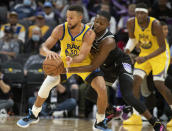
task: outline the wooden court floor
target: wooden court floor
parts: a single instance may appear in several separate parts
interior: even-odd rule
[[[92,127],[94,120],[75,119],[55,119],[45,118],[41,118],[39,123],[35,124],[32,125],[27,128],[21,128],[16,125],[16,123],[19,118],[20,117],[9,117],[6,119],[0,119],[0,131],[93,131],[92,128]],[[153,131],[152,127],[147,124],[148,123],[143,123],[143,126],[122,126],[120,121],[115,121],[114,119],[109,125],[110,128],[111,126],[112,131]],[[168,128],[168,131],[172,131],[172,129]]]

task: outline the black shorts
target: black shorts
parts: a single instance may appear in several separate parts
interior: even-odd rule
[[[114,83],[117,78],[122,74],[126,74],[132,76],[133,74],[133,66],[131,60],[129,56],[128,56],[124,58],[119,61],[112,66],[114,67],[108,68],[107,66],[107,69],[102,67],[101,65],[101,70],[104,74],[104,78],[106,82],[113,83]]]
[[[88,84],[91,85],[92,80],[96,77],[99,76],[103,76],[104,75],[102,71],[101,72],[100,68],[97,68],[97,69],[93,71],[90,75],[88,75],[86,79],[85,79]]]

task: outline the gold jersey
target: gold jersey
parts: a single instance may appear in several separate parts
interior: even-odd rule
[[[79,55],[80,49],[82,45],[84,36],[85,36],[86,32],[90,30],[90,27],[88,25],[84,24],[84,26],[82,30],[79,34],[74,37],[72,35],[70,32],[69,27],[68,29],[68,24],[66,21],[63,25],[63,36],[61,40],[60,39],[61,46],[61,50],[60,55],[64,63],[64,66],[67,67],[66,60],[65,61],[66,57],[66,56],[70,56],[73,57]],[[80,63],[75,63],[70,65],[70,67],[77,67],[81,66],[90,65],[91,63],[91,56],[90,54]]]
[[[159,47],[156,36],[155,37],[152,33],[152,24],[154,20],[156,20],[155,18],[151,17],[149,17],[149,23],[147,27],[147,28],[144,29],[144,30],[139,26],[137,18],[135,16],[135,27],[134,34],[140,48],[141,49],[140,56],[144,56],[149,54],[153,52],[159,48]],[[165,41],[166,47],[166,48],[169,52],[169,47],[167,41]]]

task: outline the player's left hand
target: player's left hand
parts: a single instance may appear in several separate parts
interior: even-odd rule
[[[144,63],[147,59],[147,57],[136,57],[135,59],[138,64]]]
[[[66,58],[66,63],[69,68],[70,66],[71,65],[73,60],[72,57],[68,56]]]

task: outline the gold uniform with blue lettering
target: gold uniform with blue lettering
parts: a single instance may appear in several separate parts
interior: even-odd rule
[[[80,49],[81,48],[84,36],[88,30],[90,30],[89,26],[85,24],[82,30],[78,35],[74,37],[72,36],[68,27],[68,23],[66,21],[63,25],[63,36],[61,40],[60,39],[61,46],[61,50],[60,55],[64,63],[64,66],[67,67],[66,60],[66,56],[71,56],[71,57],[79,55]],[[90,65],[91,63],[91,56],[90,54],[80,63],[74,63],[69,66],[72,67],[77,67],[81,66]],[[86,78],[91,72],[85,72],[83,73],[67,73],[67,77],[68,79],[71,75],[76,74],[80,76],[84,81]]]
[[[151,17],[149,17],[149,24],[147,28],[143,30],[142,29],[139,25],[136,16],[135,19],[135,29],[134,34],[137,41],[141,50],[139,56],[146,56],[150,54],[159,48],[159,47],[156,36],[155,37],[152,33],[152,24],[154,20],[156,20],[155,18]],[[155,76],[162,76],[164,77],[168,68],[170,61],[170,52],[168,44],[166,40],[165,41],[166,47],[166,51],[157,56],[152,58],[141,64],[139,64],[136,62],[135,66],[134,64],[135,69],[139,69],[144,71],[147,75],[152,71],[152,74]]]

